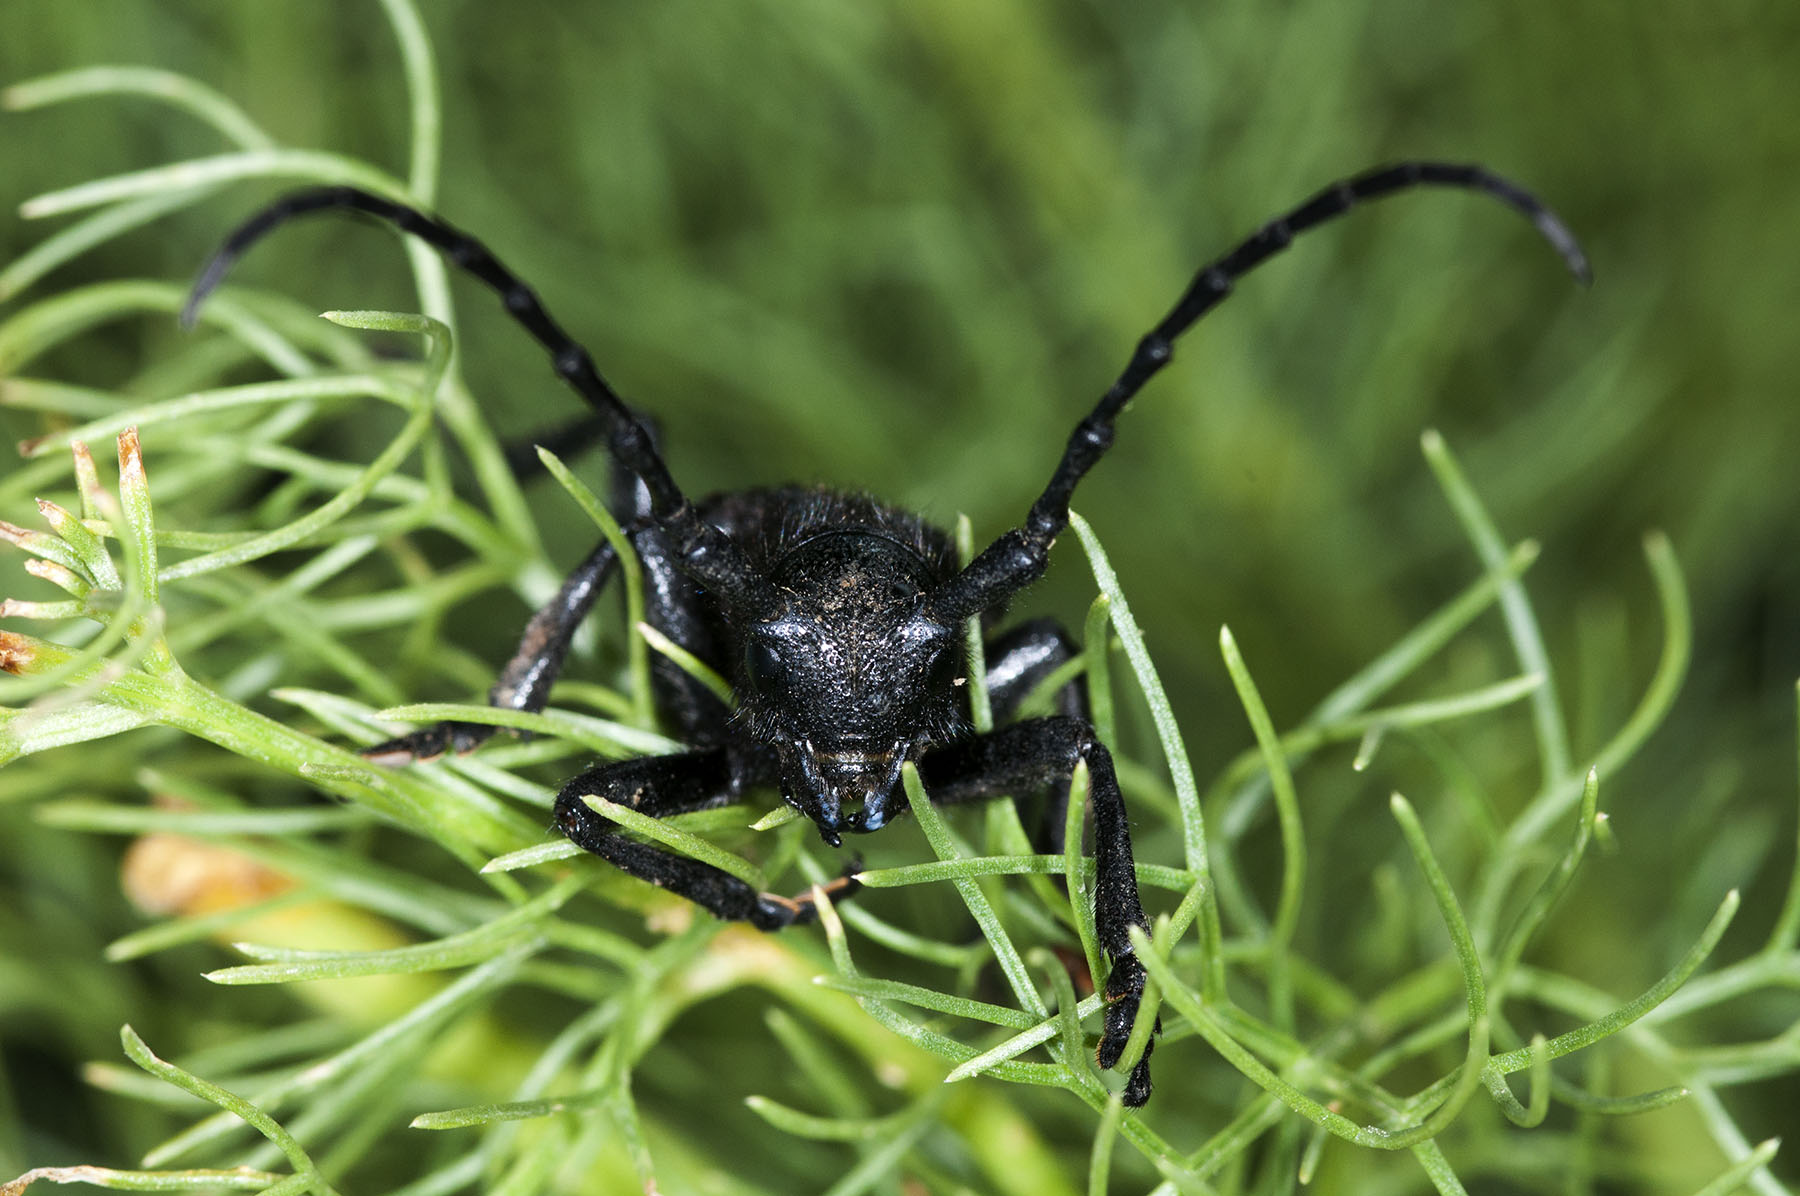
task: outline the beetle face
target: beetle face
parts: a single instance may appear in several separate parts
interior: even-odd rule
[[[751,625],[742,643],[739,714],[751,734],[777,751],[784,799],[816,823],[827,842],[837,846],[843,834],[878,830],[905,801],[899,782],[902,765],[930,743],[942,741],[957,729],[962,655],[955,630],[923,614],[923,581],[915,554],[885,536],[851,532],[817,538],[789,553],[773,580],[780,595],[779,610]]]

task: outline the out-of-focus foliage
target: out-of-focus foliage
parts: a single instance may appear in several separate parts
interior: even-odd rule
[[[1119,444],[1076,497],[1125,584],[1204,781],[1251,742],[1215,639],[1228,621],[1281,728],[1469,582],[1479,568],[1417,448],[1422,429],[1439,428],[1505,535],[1542,544],[1529,580],[1580,765],[1627,717],[1658,661],[1662,623],[1639,540],[1662,528],[1684,568],[1695,618],[1693,663],[1671,716],[1602,794],[1622,850],[1590,860],[1533,956],[1620,997],[1642,991],[1680,959],[1728,888],[1745,894],[1721,959],[1759,947],[1780,906],[1794,842],[1794,680],[1800,673],[1800,401],[1800,238],[1799,11],[1790,4],[1441,5],[1307,0],[1284,6],[790,0],[577,5],[437,3],[424,10],[444,99],[438,209],[493,244],[664,430],[675,473],[693,490],[800,479],[857,487],[991,534],[1023,514],[1074,423],[1201,261],[1325,180],[1394,157],[1476,159],[1523,181],[1559,210],[1591,251],[1597,285],[1580,292],[1519,221],[1479,200],[1431,194],[1393,200],[1308,239],[1205,321],[1121,422]],[[283,994],[196,984],[220,952],[197,947],[124,966],[100,963],[103,944],[140,925],[117,897],[114,845],[34,822],[26,798],[142,795],[129,776],[95,778],[90,793],[43,793],[70,774],[28,760],[0,774],[0,1173],[67,1158],[121,1162],[169,1130],[159,1115],[77,1084],[77,1060],[117,1058],[117,1026],[130,1020],[152,1044],[212,1042],[205,1028],[293,1019]],[[410,130],[394,35],[375,2],[215,4],[112,0],[96,5],[17,5],[0,38],[0,84],[97,63],[176,69],[227,95],[280,142],[359,156],[405,176]],[[215,130],[128,96],[0,115],[0,259],[11,261],[63,221],[16,218],[27,196],[221,150]],[[1336,747],[1301,794],[1333,812],[1315,836],[1304,937],[1351,961],[1399,863],[1388,790],[1453,824],[1435,761],[1397,742],[1360,778]],[[236,280],[318,308],[416,308],[392,238],[345,221],[296,227],[245,265]],[[221,232],[279,184],[231,186],[41,279],[7,308],[90,281],[189,278]],[[481,407],[505,433],[539,427],[575,410],[532,346],[473,288],[458,291],[460,367]],[[1692,1190],[1723,1166],[1691,1105],[1617,1121],[1590,1147],[1657,1191]],[[111,388],[187,351],[172,319],[139,318],[69,343],[31,365],[33,376]],[[524,610],[498,591],[456,611],[450,630],[467,659],[390,676],[394,699],[468,698]],[[786,1067],[751,997],[687,1026],[697,1049],[663,1061],[676,1091],[692,1066]],[[1502,814],[1522,809],[1539,783],[1528,715],[1515,711],[1456,748]],[[1667,1031],[1711,1043],[1770,1038],[1796,1022],[1794,999],[1758,995]],[[1492,615],[1485,636],[1455,647],[1416,698],[1468,688],[1517,671]],[[1725,1097],[1751,1142],[1789,1129],[1800,1087],[1791,1074]],[[1094,588],[1071,541],[1025,606],[1078,623]],[[571,565],[593,532],[551,485],[532,492],[551,561]],[[1221,1090],[1207,1108],[1152,1107],[1147,1122],[1178,1141],[1217,1129],[1241,1094]],[[1244,835],[1245,883],[1272,908],[1281,859],[1273,820]],[[318,432],[347,456],[387,441],[391,425],[335,419]],[[1530,1170],[1531,1134],[1511,1130],[1471,1171]],[[1570,1069],[1598,1089],[1633,1092],[1667,1081],[1623,1052],[1611,1080]],[[1140,860],[1177,865],[1180,843],[1165,827],[1140,842]],[[0,407],[0,440],[45,432],[41,416]],[[1155,758],[1148,720],[1126,713],[1124,737],[1139,758]],[[740,1157],[763,1183],[785,1159],[764,1143]],[[1409,877],[1406,919],[1437,925]],[[1417,1189],[1422,1172],[1395,1165],[1378,1182]]]

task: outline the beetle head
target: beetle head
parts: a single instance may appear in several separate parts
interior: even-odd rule
[[[744,629],[739,666],[740,717],[754,738],[776,749],[784,798],[816,824],[826,841],[837,846],[843,834],[879,830],[905,802],[899,783],[902,765],[929,743],[953,735],[959,721],[962,656],[959,633],[924,612],[924,566],[914,551],[887,536],[861,529],[816,535],[783,555],[771,579],[777,597],[772,608]]]

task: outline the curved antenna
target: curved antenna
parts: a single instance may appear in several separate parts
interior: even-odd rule
[[[686,570],[700,583],[718,592],[728,605],[754,605],[767,594],[767,583],[748,565],[736,543],[699,517],[667,469],[648,430],[598,371],[588,351],[556,324],[534,292],[496,258],[482,242],[451,225],[404,204],[355,187],[333,186],[293,192],[252,215],[228,236],[202,270],[181,312],[182,326],[192,328],[204,301],[254,243],[295,217],[346,209],[373,216],[439,250],[452,264],[473,275],[499,294],[508,313],[550,354],[555,372],[595,410],[601,432],[616,463],[642,481],[649,495],[651,516],[670,533]]]
[[[1031,508],[1025,524],[1000,535],[962,571],[931,595],[930,606],[936,617],[947,620],[965,619],[1001,604],[1043,573],[1051,541],[1067,526],[1070,499],[1077,484],[1111,445],[1117,416],[1147,381],[1171,360],[1174,341],[1230,293],[1236,281],[1288,246],[1296,235],[1326,223],[1367,202],[1419,186],[1440,186],[1478,192],[1495,198],[1528,218],[1580,283],[1587,286],[1593,277],[1586,256],[1571,231],[1549,208],[1522,187],[1479,166],[1416,161],[1376,168],[1331,184],[1285,214],[1268,223],[1224,255],[1202,267],[1169,313],[1140,340],[1129,362],[1089,415],[1078,424],[1048,485]]]
[[[667,515],[686,501],[638,420],[597,370],[588,352],[552,319],[535,293],[505,266],[479,240],[446,223],[403,204],[354,187],[336,186],[301,191],[282,197],[246,220],[227,237],[196,280],[180,316],[183,327],[192,328],[203,303],[239,260],[260,239],[296,217],[334,210],[353,210],[376,217],[438,249],[453,264],[479,279],[499,294],[506,309],[551,356],[556,372],[599,414],[606,426],[606,438],[618,462],[646,483],[656,515]]]

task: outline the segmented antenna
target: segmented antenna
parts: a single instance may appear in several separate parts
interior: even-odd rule
[[[308,214],[347,209],[371,215],[439,250],[451,263],[481,280],[499,294],[507,311],[550,354],[555,372],[593,408],[614,461],[642,482],[650,498],[650,510],[670,534],[685,568],[696,581],[717,593],[730,606],[752,606],[767,599],[767,582],[748,563],[728,535],[699,518],[668,470],[647,428],[599,373],[589,353],[553,320],[533,290],[501,263],[482,242],[447,223],[394,200],[349,185],[303,190],[281,198],[249,218],[228,236],[199,275],[180,316],[184,326],[192,327],[201,305],[251,246],[282,224]]]
[[[1451,187],[1490,195],[1524,215],[1562,259],[1567,269],[1585,286],[1593,279],[1588,259],[1564,221],[1524,188],[1479,166],[1415,161],[1376,168],[1331,184],[1285,214],[1267,223],[1224,255],[1202,267],[1168,314],[1141,339],[1128,363],[1092,411],[1074,430],[1050,483],[1031,508],[1025,524],[1000,536],[933,597],[933,610],[943,619],[965,618],[1000,605],[1044,571],[1050,542],[1067,526],[1069,505],[1076,486],[1112,444],[1116,417],[1145,383],[1171,361],[1174,342],[1229,294],[1237,281],[1288,246],[1297,235],[1326,223],[1367,202],[1421,186]]]

